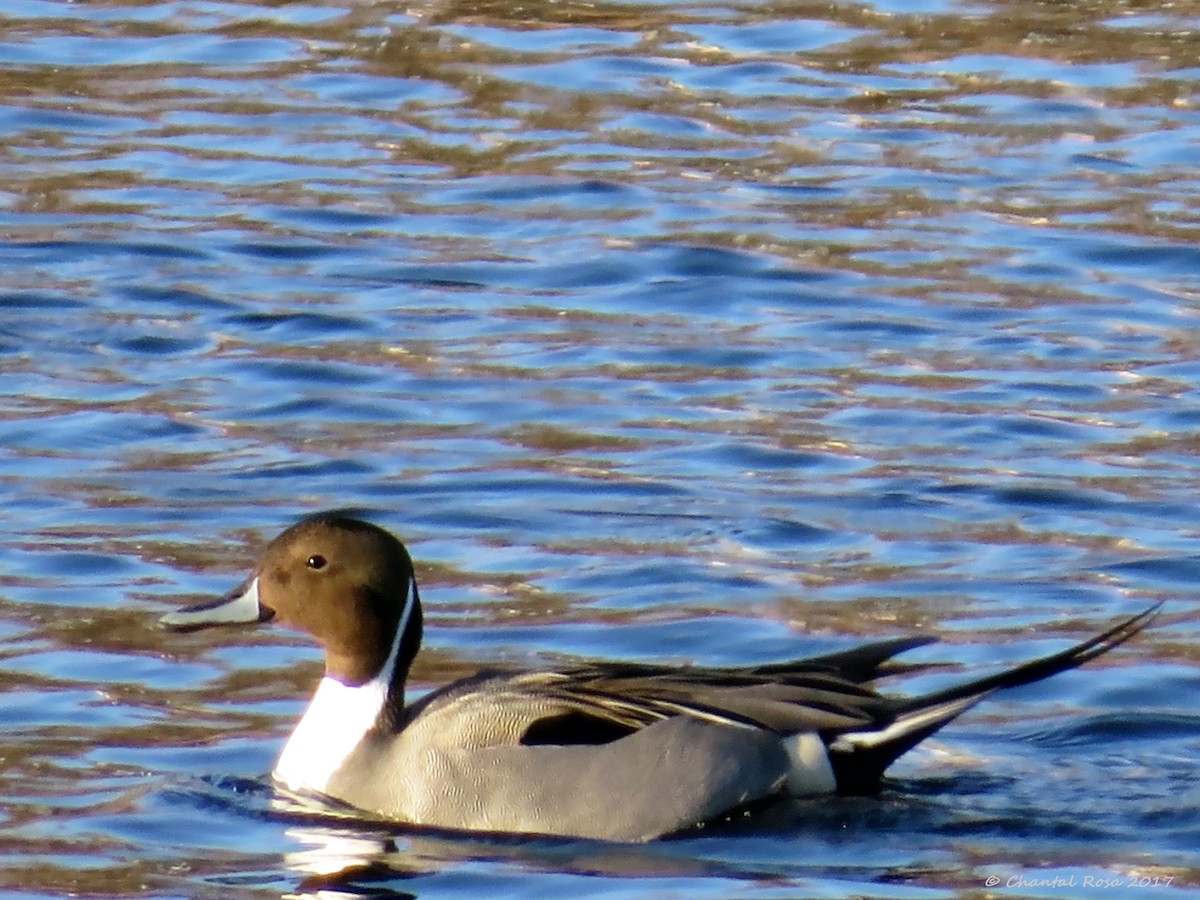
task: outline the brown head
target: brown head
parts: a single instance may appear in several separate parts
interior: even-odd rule
[[[387,531],[367,522],[334,513],[320,513],[301,520],[270,541],[250,577],[236,589],[215,602],[183,609],[162,617],[162,625],[175,630],[186,631],[217,625],[272,620],[309,633],[326,651],[326,674],[348,684],[363,684],[380,674],[397,639],[399,644],[392,676],[402,679],[418,649],[421,637],[422,615],[411,558],[402,543]]]

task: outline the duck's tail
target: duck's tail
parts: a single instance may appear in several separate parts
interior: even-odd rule
[[[900,756],[996,690],[1017,687],[1035,682],[1090,661],[1125,642],[1141,631],[1155,618],[1161,607],[1161,602],[1097,635],[1071,648],[992,675],[919,697],[897,700],[894,719],[887,726],[879,729],[847,732],[837,736],[829,745],[829,752],[839,790],[845,793],[858,793],[874,789],[886,768]]]

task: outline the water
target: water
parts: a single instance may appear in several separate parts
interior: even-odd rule
[[[0,7],[0,632],[0,889],[6,895],[250,897],[345,892],[427,897],[1184,897],[1200,895],[1200,714],[1195,585],[1200,433],[1199,43],[1189,4],[721,3],[146,3],[12,1]],[[938,631],[946,642],[912,655],[978,667],[1052,651],[1160,598],[1167,611],[1151,633],[1086,669],[988,702],[899,763],[881,797],[803,804],[646,848],[440,835],[333,819],[290,805],[262,780],[320,672],[315,650],[279,628],[165,636],[153,624],[163,611],[232,587],[265,539],[305,511],[362,508],[409,541],[427,599],[427,645],[413,676],[423,688],[497,661],[534,665],[598,658],[733,664],[777,660],[911,631]]]

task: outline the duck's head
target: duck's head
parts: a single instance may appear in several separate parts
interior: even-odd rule
[[[379,676],[396,647],[393,675],[404,675],[421,641],[422,615],[412,562],[404,545],[384,528],[340,514],[323,512],[301,520],[270,541],[250,576],[232,592],[213,602],[185,608],[163,616],[160,623],[173,630],[187,631],[219,625],[273,620],[311,634],[326,652],[326,675],[350,685],[363,684]]]

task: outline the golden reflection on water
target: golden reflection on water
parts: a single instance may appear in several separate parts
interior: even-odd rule
[[[934,221],[961,208],[963,196],[930,188],[929,174],[984,173],[991,158],[1119,144],[1129,126],[1105,111],[1158,110],[1166,128],[1192,105],[1192,82],[1181,76],[1196,63],[1190,23],[1181,10],[1157,9],[1145,26],[1122,24],[1136,10],[1124,1],[1065,6],[994,2],[971,11],[903,15],[850,4],[762,4],[742,9],[534,2],[523,4],[427,4],[398,13],[390,6],[323,7],[326,15],[288,22],[282,13],[246,18],[233,3],[215,9],[203,43],[253,51],[245,65],[225,70],[199,55],[173,63],[153,46],[197,36],[195,18],[178,10],[146,21],[138,4],[106,3],[104,21],[77,15],[26,23],[35,48],[61,41],[106,40],[116,64],[104,64],[102,49],[88,66],[26,66],[8,73],[5,91],[27,109],[52,113],[78,97],[91,129],[74,139],[52,124],[9,131],[0,143],[11,162],[6,189],[20,213],[87,216],[97,227],[116,226],[126,214],[168,220],[154,191],[189,191],[188,178],[223,196],[210,198],[243,231],[280,232],[263,204],[345,203],[339,188],[286,175],[311,155],[350,187],[363,167],[451,181],[487,175],[600,177],[672,191],[672,179],[697,176],[730,186],[745,182],[839,187],[855,169],[910,173],[916,183],[802,207],[806,224],[832,229],[879,228],[884,223]],[[974,208],[1048,222],[1085,214],[1125,233],[1181,240],[1194,225],[1184,211],[1158,208],[1156,191],[1177,176],[1171,169],[1117,168],[1129,162],[1102,149],[1073,176],[1096,187],[1076,200],[1029,182],[998,186],[969,201]],[[725,218],[738,228],[704,227],[705,241],[828,259],[840,242],[777,234],[763,226],[789,211],[766,201],[748,218],[732,202]],[[355,206],[383,214],[429,213],[411,186],[398,182],[390,192],[352,192]],[[278,163],[284,179],[219,186],[236,164]],[[368,105],[322,97],[320,77],[359,78]],[[661,116],[685,126],[658,132],[633,124],[641,116]],[[458,245],[457,255],[477,258],[484,246]],[[337,152],[321,154],[326,132],[338,138]],[[842,266],[860,255],[853,243],[842,247]],[[1057,101],[1064,105],[1058,118],[1038,110]],[[460,214],[490,210],[483,201],[461,207]],[[912,140],[888,142],[892,129],[906,131]],[[598,228],[612,212],[592,209]],[[199,208],[191,230],[208,227]],[[806,26],[826,43],[804,40]],[[387,80],[399,100],[388,102]]]

